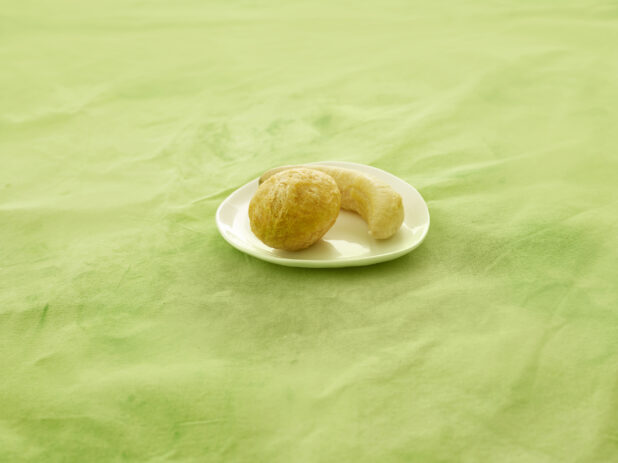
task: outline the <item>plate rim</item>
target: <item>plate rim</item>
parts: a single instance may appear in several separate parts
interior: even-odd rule
[[[227,243],[239,251],[263,261],[290,267],[319,268],[328,268],[362,266],[370,265],[397,259],[417,248],[423,243],[429,231],[431,224],[431,219],[427,202],[416,188],[404,180],[382,169],[370,165],[346,161],[336,161],[330,160],[305,163],[302,165],[321,164],[327,164],[344,167],[349,166],[353,168],[358,166],[378,171],[391,177],[398,181],[403,182],[418,194],[424,206],[427,217],[427,224],[419,240],[412,246],[382,254],[359,257],[349,257],[341,259],[330,259],[326,260],[314,259],[292,259],[269,255],[264,255],[249,248],[240,246],[240,244],[229,238],[222,228],[221,212],[230,199],[239,191],[258,181],[258,177],[237,188],[222,201],[216,210],[215,219],[219,233]]]

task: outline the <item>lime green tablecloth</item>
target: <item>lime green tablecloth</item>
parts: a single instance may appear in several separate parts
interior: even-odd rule
[[[612,1],[317,2],[251,1],[119,1],[2,2],[0,23],[0,462],[431,462],[618,462],[618,135],[618,5]],[[433,225],[423,246],[397,261],[364,268],[321,270],[286,268],[265,263],[234,250],[217,233],[214,210],[227,195],[271,166],[322,160],[354,161],[385,169],[415,186],[428,201]]]

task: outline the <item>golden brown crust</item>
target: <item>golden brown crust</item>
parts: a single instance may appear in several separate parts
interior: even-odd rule
[[[272,176],[259,186],[249,205],[249,217],[252,231],[262,242],[274,248],[293,251],[309,247],[321,238],[335,222],[341,205],[341,193],[335,181],[329,175],[313,169],[303,168],[296,168],[283,171]]]
[[[270,177],[289,169],[302,167],[323,172],[331,176],[337,184],[341,193],[341,208],[357,213],[368,223],[369,233],[375,239],[387,239],[397,233],[404,221],[404,210],[402,198],[391,186],[367,174],[354,170],[333,166],[311,164],[304,166],[284,166],[272,169],[264,173],[259,179],[260,183],[267,181]]]

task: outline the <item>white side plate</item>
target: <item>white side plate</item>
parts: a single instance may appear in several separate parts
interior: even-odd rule
[[[274,249],[261,242],[251,231],[248,213],[248,205],[258,186],[258,178],[235,191],[222,202],[216,213],[217,226],[224,239],[235,248],[259,259],[286,266],[305,267],[340,267],[369,265],[394,259],[407,253],[419,246],[427,234],[430,223],[429,211],[425,202],[416,189],[397,177],[378,168],[349,162],[326,161],[314,163],[341,167],[357,170],[373,176],[390,185],[402,196],[405,213],[404,221],[399,231],[388,240],[375,240],[369,235],[367,226],[361,217],[354,213],[341,210],[336,222],[322,239],[307,249],[293,252]]]

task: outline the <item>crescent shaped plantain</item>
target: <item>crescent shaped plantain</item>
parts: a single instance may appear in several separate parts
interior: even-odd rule
[[[350,169],[331,166],[310,164],[310,165],[284,166],[272,169],[264,173],[259,180],[260,184],[276,173],[292,168],[301,167],[318,170],[331,176],[335,181],[341,193],[341,208],[358,213],[368,224],[369,234],[375,239],[387,239],[394,235],[402,225],[404,217],[404,210],[401,196],[391,186],[363,173]]]

